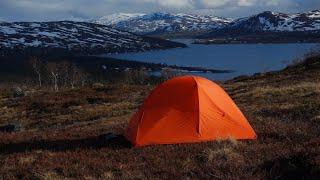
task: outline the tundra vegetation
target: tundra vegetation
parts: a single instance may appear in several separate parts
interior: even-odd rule
[[[210,179],[320,179],[320,55],[313,54],[280,71],[256,74],[252,76],[243,76],[228,81],[218,82],[230,95],[240,107],[257,133],[258,137],[257,141],[239,141],[232,139],[203,143],[150,146],[139,148],[132,148],[124,138],[120,136],[107,142],[105,134],[109,133],[122,134],[133,112],[137,110],[152,89],[165,79],[177,75],[168,71],[163,72],[165,78],[150,78],[143,70],[120,72],[114,81],[94,77],[89,73],[73,64],[57,63],[43,63],[33,59],[30,67],[33,71],[32,78],[20,83],[1,83],[0,104],[0,179],[62,179],[66,178],[87,179],[151,179],[159,178],[172,179],[179,177],[183,179],[193,179],[197,178]]]

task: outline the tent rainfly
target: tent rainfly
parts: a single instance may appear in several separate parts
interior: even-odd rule
[[[135,146],[141,146],[159,144],[197,143],[195,142],[211,141],[230,138],[239,139],[257,139],[256,134],[241,111],[225,91],[218,85],[204,78],[196,76],[181,76],[167,81],[155,88],[137,112],[133,115],[125,132],[125,137]]]

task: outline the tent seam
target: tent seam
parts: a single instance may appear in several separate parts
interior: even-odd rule
[[[192,77],[196,85],[196,92],[197,90],[196,95],[197,93],[196,104],[197,104],[195,108],[197,111],[197,126],[198,124],[197,129],[198,127],[197,132],[197,133],[200,137],[201,136],[200,127],[201,129],[200,124],[200,106],[199,91],[199,87],[196,77]]]
[[[140,128],[141,123],[144,116],[144,111],[142,111],[142,115],[140,116],[138,124],[137,131],[135,139],[135,143],[137,144],[138,142],[138,140],[140,136],[139,134]]]
[[[235,123],[241,127],[246,128],[244,126],[237,122],[237,120],[235,120],[232,116],[228,115],[230,114],[228,113],[223,110],[213,101],[209,98],[209,99],[212,103],[218,110],[219,111],[223,114],[225,115],[223,116],[230,118],[230,120],[234,123]],[[204,91],[204,94],[208,97],[209,97],[208,93]]]

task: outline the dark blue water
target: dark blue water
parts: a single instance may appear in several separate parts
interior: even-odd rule
[[[109,55],[107,56],[122,59],[159,63],[165,63],[171,65],[204,67],[222,70],[234,70],[234,73],[200,73],[195,75],[204,76],[213,80],[226,80],[241,75],[251,75],[260,72],[279,70],[285,67],[291,63],[297,58],[301,58],[304,54],[309,52],[314,49],[319,48],[319,44],[237,44],[215,45],[202,45],[188,44],[189,48],[179,48],[167,50],[154,51],[138,53],[129,53]]]

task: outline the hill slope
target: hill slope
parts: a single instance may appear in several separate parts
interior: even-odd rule
[[[64,21],[59,21],[57,22],[24,22],[4,23],[0,23],[0,48],[2,49],[1,53],[11,52],[18,53],[16,52],[32,49],[40,49],[42,48],[47,51],[50,49],[57,49],[84,54],[103,53],[128,52],[137,51],[143,51],[153,49],[162,49],[176,47],[183,47],[183,44],[152,38],[144,37],[127,32],[115,29],[107,26],[84,22]]]
[[[228,18],[222,18],[211,15],[205,15],[182,13],[161,13],[163,12],[146,14],[129,14],[121,13],[103,17],[92,21],[94,23],[108,25],[123,30],[141,34],[157,35],[176,34],[193,34],[193,36],[197,33],[204,33],[212,31],[212,32],[199,37],[203,38],[213,36],[217,34],[230,35],[237,35],[237,33],[270,32],[274,33],[281,32],[303,32],[320,31],[320,10],[309,11],[309,12],[290,14],[280,13],[267,11],[259,14],[248,17],[233,20]]]
[[[272,12],[268,11],[246,18],[239,19],[233,22],[226,28],[233,29],[237,29],[243,31],[251,31],[253,32],[262,31],[311,31],[320,30],[320,10],[314,10],[316,11],[305,12],[307,13],[288,14]]]
[[[238,19],[232,22],[226,26],[222,28],[213,30],[209,33],[199,36],[200,39],[204,39],[223,38],[225,39],[226,42],[230,41],[243,42],[277,42],[277,40],[281,42],[319,42],[320,36],[320,10],[317,10],[304,13],[290,14],[278,13],[267,11],[250,17]],[[233,39],[226,40],[225,38],[231,38]]]
[[[210,15],[202,15],[182,13],[176,13],[178,14],[171,13],[167,13],[157,12],[159,13],[141,14],[122,14],[124,13],[110,15],[93,21],[91,21],[95,23],[108,25],[119,29],[128,31],[140,34],[150,34],[154,35],[156,34],[189,32],[206,31],[216,28],[220,28],[229,23],[232,19],[222,18]]]
[[[85,177],[92,179],[156,179],[160,178],[171,179],[239,179],[319,179],[320,175],[320,81],[319,77],[320,69],[320,56],[308,58],[305,62],[287,68],[281,71],[261,74],[250,77],[237,78],[221,84],[240,107],[257,133],[258,137],[257,141],[239,141],[231,140],[192,144],[151,146],[143,148],[130,148],[125,140],[120,136],[110,141],[106,139],[108,133],[115,133],[122,134],[132,114],[141,104],[153,87],[147,86],[104,84],[57,92],[30,90],[28,96],[17,98],[13,97],[9,87],[2,87],[0,93],[0,126],[10,123],[20,127],[12,132],[0,132],[0,176],[4,179],[57,179],[72,178],[77,179]]]

